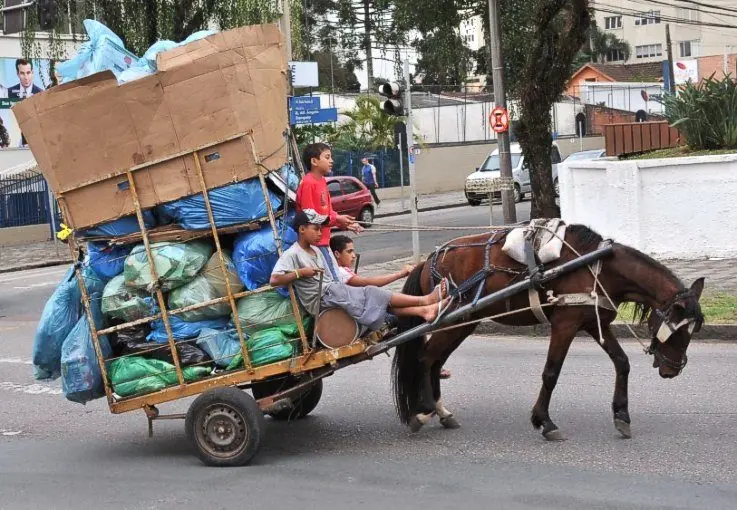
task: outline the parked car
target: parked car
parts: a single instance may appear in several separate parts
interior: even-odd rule
[[[374,216],[374,206],[371,194],[367,187],[359,180],[350,176],[333,176],[326,178],[327,182],[328,190],[331,196],[333,208],[338,214],[346,214],[354,217],[359,221],[363,222],[364,226],[368,226],[373,222]]]
[[[486,159],[482,165],[473,173],[467,177],[465,185],[465,194],[469,204],[474,206],[479,205],[481,201],[488,198],[488,194],[480,193],[474,189],[474,183],[488,178],[500,177],[500,163],[499,150],[495,149]],[[531,193],[531,186],[530,173],[519,143],[512,143],[510,147],[512,170],[514,182],[514,202],[520,202],[527,194]],[[554,141],[551,151],[552,166],[551,170],[554,182],[557,183],[557,166],[561,161],[559,149]],[[493,199],[501,198],[501,192],[494,192]]]
[[[606,155],[606,149],[594,149],[592,150],[588,150],[576,152],[571,154],[564,159],[561,163],[561,165],[566,164],[572,161],[593,160],[598,159]],[[559,196],[559,183],[556,175],[554,182],[556,196]]]

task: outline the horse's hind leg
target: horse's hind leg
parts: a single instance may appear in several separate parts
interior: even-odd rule
[[[609,356],[614,365],[616,374],[615,387],[612,403],[613,416],[615,428],[621,434],[623,438],[631,438],[630,416],[628,410],[628,377],[630,370],[630,366],[628,358],[611,329],[610,325],[602,325],[602,331],[603,341],[602,347]],[[587,331],[595,340],[599,338],[598,326],[587,327]]]
[[[580,326],[578,314],[572,313],[568,310],[556,310],[551,320],[552,333],[546,362],[542,376],[542,385],[538,399],[532,410],[531,421],[536,430],[542,428],[542,434],[546,439],[551,441],[564,439],[562,434],[549,415],[549,406],[552,394],[557,382],[565,358],[571,343]]]

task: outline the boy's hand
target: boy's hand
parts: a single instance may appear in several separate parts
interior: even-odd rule
[[[338,215],[336,219],[336,223],[340,228],[356,233],[360,233],[364,230],[362,226],[358,224],[352,216],[346,215]]]
[[[314,277],[319,274],[323,272],[323,270],[318,268],[310,267],[308,268],[303,268],[298,270],[300,278],[309,278]]]
[[[409,276],[411,272],[415,269],[416,266],[414,265],[405,265],[404,270],[404,276]]]

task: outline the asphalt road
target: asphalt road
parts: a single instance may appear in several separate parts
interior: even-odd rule
[[[356,246],[361,254],[360,265],[383,262],[412,255],[411,233],[406,231],[402,232],[378,232],[373,229],[367,229],[356,239]],[[422,226],[442,227],[489,226],[489,211],[488,202],[478,207],[467,206],[456,208],[420,213],[418,223]],[[471,234],[478,233],[478,230],[462,230],[432,232],[419,232],[421,253],[428,253],[438,246],[453,238]],[[402,225],[411,225],[411,215],[405,215],[383,218],[377,218],[377,228],[386,228],[379,224]],[[530,201],[523,201],[517,205],[517,221],[529,221],[530,209]],[[494,225],[500,225],[504,223],[500,204],[494,204]]]
[[[323,400],[310,418],[293,423],[269,423],[264,443],[252,466],[232,469],[205,468],[190,452],[181,421],[156,422],[154,439],[148,439],[143,413],[111,415],[102,400],[83,406],[64,400],[59,381],[38,383],[31,378],[30,353],[35,322],[62,269],[0,275],[0,372],[0,509],[97,508],[309,508],[332,509],[372,508],[631,509],[733,509],[737,500],[737,454],[733,426],[737,413],[737,343],[694,342],[689,351],[689,365],[678,379],[662,380],[635,343],[624,344],[631,360],[630,399],[634,439],[621,440],[611,424],[610,403],[614,377],[610,361],[593,341],[576,340],[565,365],[551,407],[552,416],[569,440],[547,444],[529,423],[529,412],[538,392],[546,348],[545,341],[522,338],[487,339],[478,337],[468,340],[447,364],[454,376],[444,384],[444,400],[464,427],[450,432],[433,423],[413,436],[394,417],[389,384],[389,358],[383,357],[348,368],[326,380]],[[161,407],[162,412],[185,412],[189,400]]]

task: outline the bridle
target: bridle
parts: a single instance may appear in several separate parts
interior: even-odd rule
[[[687,356],[684,351],[681,360],[675,361],[655,348],[658,344],[664,344],[678,331],[683,327],[687,327],[689,336],[699,331],[703,323],[703,317],[700,313],[692,317],[687,317],[677,323],[668,319],[677,303],[687,298],[696,299],[696,297],[691,290],[686,290],[678,293],[664,309],[655,309],[654,312],[661,321],[660,326],[654,331],[651,330],[652,336],[652,341],[650,346],[646,351],[647,354],[652,354],[660,364],[680,372],[685,368],[688,360]]]

